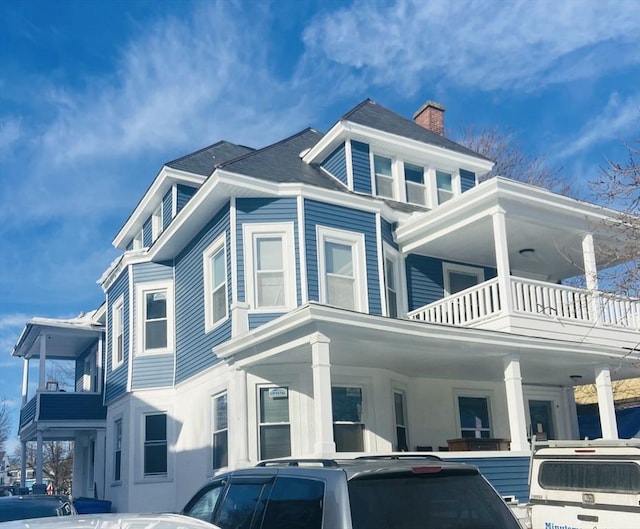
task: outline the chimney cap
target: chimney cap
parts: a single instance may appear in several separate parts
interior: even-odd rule
[[[413,118],[414,120],[422,113],[428,108],[430,107],[434,108],[443,112],[447,109],[446,108],[443,104],[430,100],[428,100],[413,114]]]

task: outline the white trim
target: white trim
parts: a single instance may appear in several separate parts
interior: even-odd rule
[[[111,337],[109,350],[111,354],[111,371],[113,371],[123,364],[125,355],[124,346],[124,294],[123,292],[112,305],[110,313],[111,325]],[[122,335],[122,358],[117,362],[115,361],[116,357],[115,344],[117,343],[115,339],[116,321],[115,314],[117,310],[122,310],[122,321],[120,322]]]
[[[172,411],[169,407],[160,406],[154,408],[145,406],[141,406],[135,409],[135,424],[137,423],[134,453],[140,454],[135,464],[134,477],[134,483],[166,482],[173,481],[174,469],[174,458],[175,448],[173,440],[174,436],[174,421]],[[151,415],[162,415],[164,414],[166,418],[166,446],[167,468],[166,474],[150,475],[144,475],[146,424],[145,417]]]
[[[305,234],[306,230],[305,221],[304,197],[300,195],[296,196],[297,208],[298,232],[299,259],[300,267],[300,275],[301,303],[303,304],[308,301],[308,285],[307,276],[306,253],[306,241]]]
[[[296,308],[296,278],[294,232],[294,222],[284,223],[243,223],[243,237],[245,268],[245,296],[250,308],[249,312],[256,313],[261,312],[265,313],[285,311]],[[283,283],[284,294],[283,299],[283,305],[258,307],[257,296],[255,250],[254,244],[258,237],[279,237],[282,241]]]
[[[261,452],[261,432],[263,426],[289,426],[289,433],[290,455],[294,453],[293,430],[293,424],[292,417],[294,416],[292,406],[292,383],[277,384],[278,383],[255,383],[256,406],[255,410],[256,416],[256,424],[257,430],[256,441],[257,439],[256,452],[259,459],[265,459],[265,457]],[[286,388],[287,392],[286,398],[287,400],[288,418],[288,422],[264,422],[261,412],[261,398],[263,389],[274,389],[276,388]]]
[[[172,198],[172,208],[171,219],[175,218],[177,214],[177,202],[178,196],[177,183],[173,183],[171,188]]]
[[[140,283],[136,285],[136,314],[137,320],[136,327],[136,356],[168,354],[172,354],[175,347],[175,307],[174,284],[173,280],[163,280],[165,281],[149,282]],[[161,292],[166,290],[166,310],[167,332],[167,342],[166,347],[144,350],[144,342],[145,306],[144,297],[146,293],[157,292]]]
[[[229,315],[229,305],[228,301],[229,293],[227,257],[226,233],[223,232],[216,240],[203,251],[203,275],[204,279],[203,283],[204,293],[204,328],[206,334],[228,319]],[[213,319],[213,311],[214,313],[212,294],[213,294],[212,271],[210,264],[212,257],[220,251],[223,251],[224,275],[225,303],[225,315],[215,321]]]
[[[327,286],[325,266],[325,243],[332,242],[350,246],[352,250],[354,287],[354,305],[353,310],[361,312],[369,312],[368,298],[365,239],[364,234],[360,233],[343,230],[339,230],[318,225],[316,227],[317,244],[318,274],[319,294],[320,302],[324,304],[329,304],[327,298]]]
[[[347,139],[345,142],[345,158],[346,162],[347,182],[347,186],[350,191],[354,191],[354,182],[352,150],[351,140]]]
[[[237,220],[236,197],[231,197],[229,206],[230,210],[229,215],[229,222],[231,261],[231,285],[232,293],[231,302],[234,307],[238,300],[237,296],[238,288],[237,256],[237,225],[236,227]]]
[[[382,314],[388,315],[388,309],[386,295],[385,296],[386,291],[385,287],[386,285],[384,248],[385,244],[383,240],[382,231],[382,225],[381,227],[382,220],[380,215],[376,213],[376,237],[377,243],[376,248],[377,254],[378,276],[380,295]]]
[[[386,286],[387,278],[386,260],[388,256],[393,263],[395,270],[394,277],[396,284],[396,302],[397,318],[402,318],[406,316],[407,310],[407,302],[406,281],[404,267],[404,261],[400,253],[387,243],[383,241],[383,291],[382,289],[383,297],[386,301],[387,295],[387,290]],[[389,315],[388,309],[384,314]]]
[[[162,198],[159,204],[153,211],[151,217],[152,231],[151,242],[155,242],[163,231],[163,203]]]
[[[448,262],[443,262],[443,283],[445,296],[451,295],[449,272],[457,272],[463,274],[476,276],[477,280],[476,285],[485,281],[484,268]]]

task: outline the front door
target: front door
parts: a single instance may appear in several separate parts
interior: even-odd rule
[[[555,439],[555,431],[553,417],[553,402],[546,400],[529,400],[530,432],[531,435],[536,435],[537,440],[548,440]]]

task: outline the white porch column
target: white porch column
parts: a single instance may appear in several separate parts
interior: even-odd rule
[[[593,236],[590,232],[583,236],[582,245],[584,268],[585,274],[586,286],[589,291],[589,311],[591,321],[599,321],[602,316],[600,305],[598,290],[598,279]]]
[[[526,417],[519,358],[512,356],[504,359],[504,376],[507,402],[509,426],[511,439],[510,451],[526,451],[530,449],[529,443],[527,439]]]
[[[603,439],[618,439],[618,432],[615,411],[610,371],[608,367],[600,367],[595,369],[596,379],[596,385],[598,401],[598,406]]]
[[[97,430],[94,451],[94,481],[96,485],[97,492],[97,496],[100,500],[105,498],[106,484],[106,430]]]
[[[229,445],[234,448],[229,455],[232,455],[229,462],[230,466],[249,466],[249,460],[248,445],[249,447],[248,432],[247,386],[247,374],[245,370],[236,366],[232,373],[230,384],[230,390],[228,396],[230,424],[229,441]]]
[[[22,391],[22,398],[21,407],[23,407],[27,404],[28,398],[29,363],[29,360],[25,357],[23,360],[23,368]]]
[[[237,301],[231,304],[231,330],[232,338],[243,334],[249,331],[248,313],[249,303]]]
[[[42,431],[38,430],[37,433],[36,459],[35,480],[36,484],[43,484],[43,435]]]
[[[99,393],[102,393],[104,385],[103,374],[103,368],[104,346],[104,341],[103,336],[100,336],[97,347],[96,370],[96,386],[93,390]]]
[[[496,263],[501,311],[505,314],[510,314],[512,311],[512,298],[510,290],[510,272],[506,228],[506,212],[501,208],[497,208],[492,215],[495,248],[496,256]]]
[[[563,388],[564,405],[567,411],[567,415],[569,422],[568,426],[570,439],[579,439],[580,436],[579,431],[579,427],[576,404],[574,386]]]
[[[21,468],[20,487],[25,487],[26,474],[27,462],[27,443],[23,441],[21,444]]]
[[[317,456],[325,456],[335,454],[336,450],[333,433],[333,422],[331,392],[330,356],[330,339],[320,333],[316,333],[311,336],[313,388],[315,435],[314,451]]]
[[[40,334],[40,339],[39,372],[39,384],[38,389],[42,391],[46,386],[46,373],[45,369],[46,365],[46,348],[47,336],[44,334]]]

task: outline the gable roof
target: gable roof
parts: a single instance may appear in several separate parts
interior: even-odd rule
[[[234,144],[223,140],[214,144],[189,154],[167,163],[165,165],[171,168],[205,176],[210,176],[216,167],[222,163],[254,151],[252,148]]]
[[[352,122],[385,132],[408,138],[485,160],[494,161],[443,136],[425,128],[408,119],[401,116],[370,99],[366,99],[351,110],[342,116],[341,120]]]
[[[301,183],[329,189],[343,191],[347,190],[341,183],[320,169],[317,165],[304,163],[299,154],[312,147],[322,138],[323,134],[311,128],[307,128],[296,134],[278,142],[258,150],[250,152],[240,157],[218,165],[218,168],[277,183]]]

